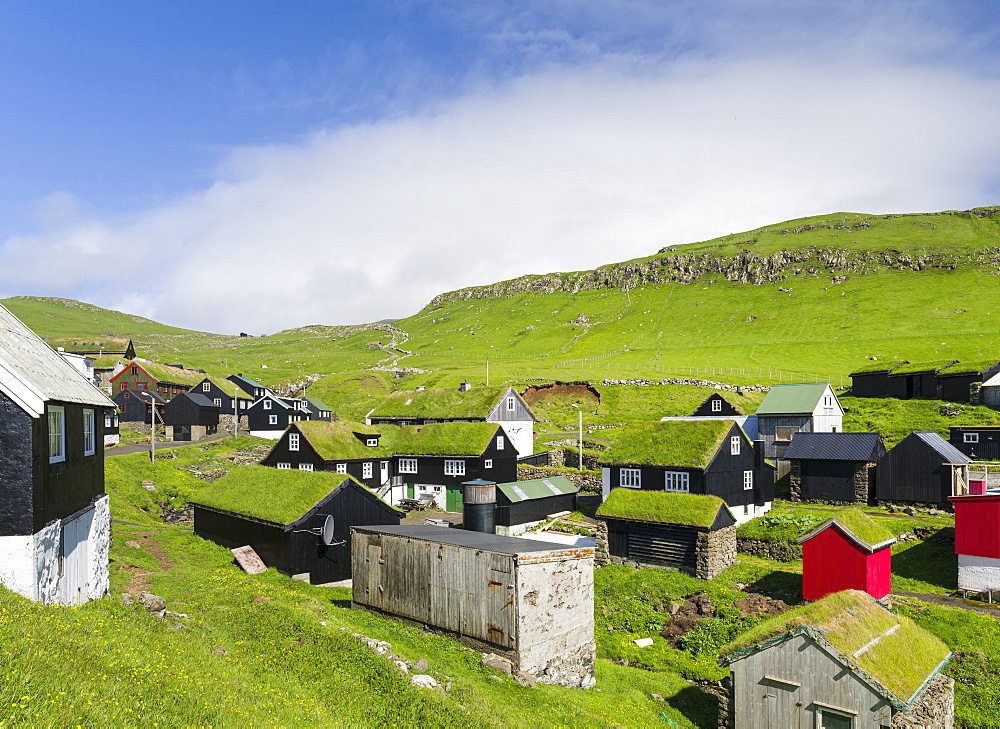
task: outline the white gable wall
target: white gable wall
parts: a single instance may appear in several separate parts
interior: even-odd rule
[[[490,422],[495,422],[501,426],[509,439],[518,452],[519,456],[531,455],[534,451],[533,444],[533,429],[534,423],[531,421],[487,421]]]
[[[816,406],[812,414],[813,432],[843,432],[843,409],[831,386],[827,385],[826,389]],[[829,398],[830,404],[826,405],[827,398]]]

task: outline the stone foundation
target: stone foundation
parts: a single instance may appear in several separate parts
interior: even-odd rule
[[[954,729],[954,680],[943,674],[938,674],[923,691],[914,707],[907,714],[899,713],[892,717],[891,729]]]
[[[711,580],[728,567],[736,562],[737,550],[736,527],[730,526],[716,531],[700,532],[698,538],[695,576],[704,580]]]
[[[718,694],[719,701],[718,710],[718,721],[717,725],[718,729],[735,729],[735,719],[733,711],[733,691],[731,675],[726,677],[719,682],[719,686],[720,690]]]
[[[611,563],[611,558],[608,546],[608,531],[607,522],[598,520],[595,547],[595,566],[599,567]]]
[[[777,542],[769,542],[762,540],[742,538],[737,538],[737,552],[782,562],[794,562],[802,559],[802,549],[801,545],[785,541]]]
[[[854,501],[850,502],[810,498],[806,500],[802,495],[801,472],[801,461],[795,460],[790,462],[789,475],[790,501],[797,502],[808,501],[812,503],[819,503],[837,505],[846,505],[867,504],[869,499],[871,478],[874,474],[875,463],[867,463],[859,464],[854,474]]]

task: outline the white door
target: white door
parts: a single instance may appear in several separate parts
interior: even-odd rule
[[[68,605],[79,605],[87,600],[88,552],[89,519],[85,519],[85,515],[63,526],[63,546],[62,603]]]
[[[389,461],[382,461],[380,464],[380,485],[385,485],[389,480]]]

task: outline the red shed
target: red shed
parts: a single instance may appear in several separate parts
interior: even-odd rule
[[[813,602],[835,592],[848,589],[864,591],[878,600],[891,591],[891,545],[897,541],[891,531],[879,525],[859,510],[844,510],[797,540],[803,547],[803,597]]]
[[[991,594],[995,590],[1000,590],[1000,493],[988,492],[984,494],[949,497],[955,509],[955,550],[958,557],[958,586],[961,591]]]

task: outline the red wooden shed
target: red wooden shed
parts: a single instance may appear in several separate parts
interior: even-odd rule
[[[958,557],[958,586],[963,593],[972,592],[989,594],[992,603],[992,592],[1000,589],[1000,492],[988,492],[983,494],[949,497],[955,511],[955,550]]]
[[[897,541],[891,531],[877,524],[860,510],[844,510],[797,540],[803,546],[803,597],[813,602],[835,592],[848,589],[864,591],[878,600],[891,591],[891,545]]]

